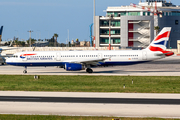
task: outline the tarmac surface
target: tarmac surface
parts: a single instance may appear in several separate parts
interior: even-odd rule
[[[163,94],[129,93],[97,93],[59,92],[40,92],[18,91],[0,91],[0,114],[26,114],[35,115],[33,114],[42,115],[54,115],[77,116],[98,116],[131,117],[150,117],[173,118],[180,118],[180,94]],[[127,75],[136,76],[180,76],[180,56],[173,56],[166,58],[146,63],[127,66],[103,67],[93,68],[94,72],[95,73],[89,74],[84,71],[66,71],[62,68],[52,67],[28,67],[28,73],[25,75],[108,75],[129,76]],[[15,75],[23,75],[24,68],[15,66],[3,65],[5,66],[0,66],[0,74]]]
[[[55,115],[78,116],[107,116],[112,117],[110,116],[117,117],[151,117],[172,118],[180,118],[180,94],[169,94],[133,93],[93,93],[83,92],[85,93],[77,92],[39,92],[17,91],[0,91],[0,114],[20,114],[41,115],[39,114],[48,115]]]
[[[123,66],[116,66],[102,67],[92,68],[94,72],[91,74],[85,72],[85,70],[79,71],[66,71],[62,68],[52,67],[28,67],[27,71],[29,72],[25,75],[109,75],[128,76],[128,75],[135,76],[180,76],[180,56],[172,56],[166,58],[149,62],[140,64]],[[16,74],[20,75],[24,73],[23,72],[24,68],[15,66],[3,65],[5,66],[0,66],[0,74],[7,74],[12,75]]]

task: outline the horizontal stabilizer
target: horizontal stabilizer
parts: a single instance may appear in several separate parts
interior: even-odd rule
[[[174,55],[174,52],[169,51],[165,51],[162,53],[157,53],[154,55],[159,56],[164,56],[162,55],[169,56]]]

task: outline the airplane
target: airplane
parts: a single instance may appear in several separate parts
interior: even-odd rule
[[[1,56],[1,52],[4,50],[1,48],[0,49],[0,63],[3,65],[5,62],[5,58]],[[0,33],[0,43],[2,40],[2,36],[3,26],[1,26]]]
[[[6,60],[5,57],[10,57],[13,55],[2,55],[2,53],[1,55],[2,51],[8,50],[17,49],[19,48],[10,48],[12,45],[13,41],[12,40],[9,46],[1,46],[0,48],[0,64],[3,65],[4,65]],[[1,26],[0,33],[0,43],[2,40],[2,38],[3,26]]]
[[[17,53],[12,57],[7,59],[6,63],[10,65],[19,66],[24,66],[25,68],[26,69],[22,72],[27,74],[27,67],[38,66],[59,66],[63,67],[66,71],[75,71],[86,70],[87,73],[93,73],[92,67],[105,66],[125,65],[129,65],[147,62],[163,58],[173,55],[174,53],[170,51],[166,51],[166,46],[169,39],[171,28],[172,27],[166,27],[162,29],[162,30],[146,49],[138,50],[120,50],[114,51],[116,50],[106,51],[39,51],[23,52]]]
[[[1,40],[2,36],[3,26],[1,26],[0,33],[0,43],[2,39]]]

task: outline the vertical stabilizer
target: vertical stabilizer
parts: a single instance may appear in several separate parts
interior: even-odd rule
[[[1,26],[0,33],[0,42],[3,40],[1,39],[2,37],[3,26]]]
[[[146,49],[147,49],[151,51],[155,51],[153,52],[158,51],[162,52],[166,50],[167,42],[168,42],[171,30],[171,27],[164,27],[161,31],[155,38],[151,43]]]

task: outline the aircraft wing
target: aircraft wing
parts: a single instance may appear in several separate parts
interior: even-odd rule
[[[6,47],[2,46],[4,47],[1,46],[0,50],[2,51],[6,50],[10,50],[19,49],[18,47]]]
[[[0,57],[13,57],[13,55],[0,55]]]
[[[93,59],[85,60],[81,60],[77,61],[77,60],[72,61],[74,60],[70,61],[66,61],[72,63],[77,63],[87,65],[92,65],[96,66],[101,64],[98,62],[102,62],[103,63],[106,59],[110,59],[108,58],[101,58],[99,59]]]
[[[8,47],[1,47],[0,50],[0,54],[2,51],[9,50],[19,49],[20,48],[16,48],[12,47],[14,48],[10,47],[12,48]]]

